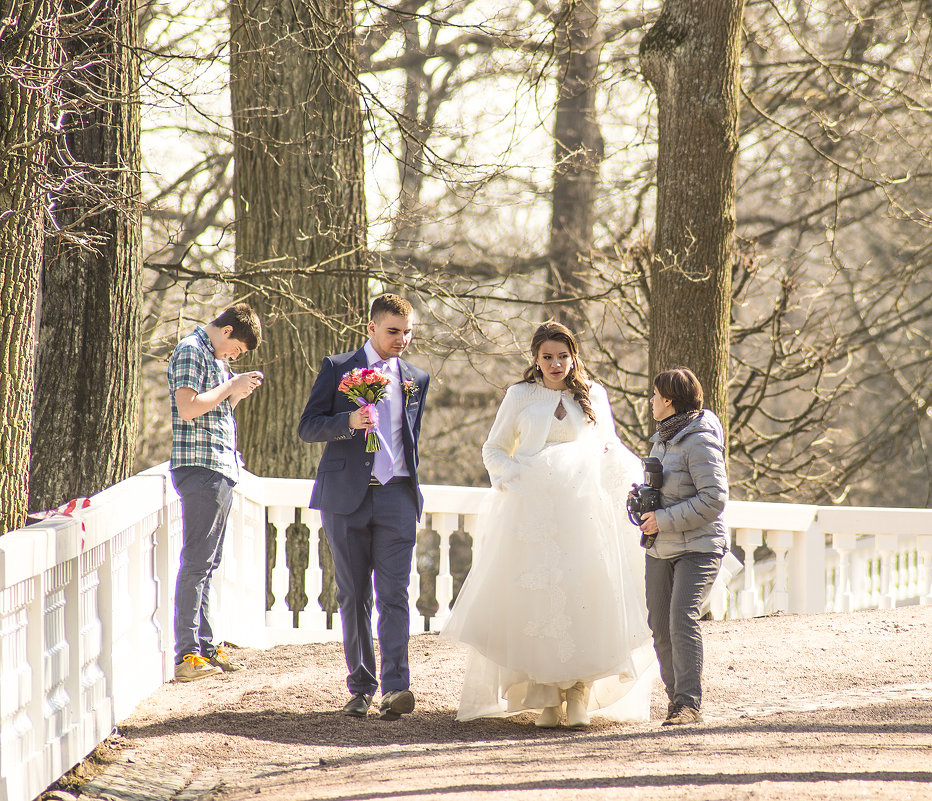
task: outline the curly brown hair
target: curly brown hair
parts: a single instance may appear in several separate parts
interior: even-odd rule
[[[554,321],[548,321],[539,326],[532,338],[530,349],[532,363],[523,373],[523,381],[527,383],[542,383],[538,377],[538,370],[536,362],[541,345],[548,341],[555,341],[567,346],[573,361],[565,381],[566,385],[590,422],[595,423],[596,419],[590,400],[588,375],[579,355],[579,348],[575,336],[566,326]]]

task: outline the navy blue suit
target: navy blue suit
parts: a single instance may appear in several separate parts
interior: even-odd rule
[[[401,417],[405,464],[411,475],[382,486],[370,485],[374,454],[365,452],[365,431],[349,429],[349,415],[360,407],[337,388],[343,376],[354,368],[367,368],[366,352],[362,350],[325,357],[299,424],[299,436],[306,442],[327,442],[319,464],[309,507],[320,510],[325,533],[333,553],[350,692],[373,695],[380,682],[382,693],[409,688],[407,647],[409,630],[408,591],[417,522],[424,504],[417,480],[418,440],[430,375],[399,358],[398,365],[402,383],[413,380],[419,389],[406,399]],[[377,681],[371,625],[373,578],[379,615],[380,675]]]

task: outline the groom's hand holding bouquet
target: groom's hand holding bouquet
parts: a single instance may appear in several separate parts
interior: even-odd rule
[[[364,428],[366,432],[366,452],[376,452],[382,449],[378,434],[379,416],[376,404],[385,397],[390,378],[379,370],[371,368],[356,368],[344,374],[337,389],[362,407],[351,415],[350,425],[355,428]]]

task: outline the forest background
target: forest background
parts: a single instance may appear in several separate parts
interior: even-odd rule
[[[652,429],[646,401],[652,373],[680,363],[695,368],[727,430],[734,498],[894,506],[928,506],[932,492],[929,423],[932,318],[930,77],[932,2],[925,0],[674,0],[609,4],[595,0],[373,0],[139,2],[135,0],[3,0],[0,18],[0,109],[0,300],[5,328],[0,376],[0,515],[4,531],[22,524],[26,511],[53,507],[167,459],[171,443],[165,364],[176,340],[231,301],[246,300],[261,310],[267,341],[247,363],[269,376],[262,389],[236,410],[247,469],[262,475],[313,477],[319,451],[298,441],[295,427],[323,355],[360,346],[369,298],[393,290],[411,298],[418,316],[411,358],[434,375],[422,434],[422,482],[486,485],[479,451],[504,389],[528,365],[527,344],[537,323],[553,316],[578,331],[589,371],[608,388],[622,439],[641,455]]]

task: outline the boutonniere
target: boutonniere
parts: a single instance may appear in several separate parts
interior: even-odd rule
[[[412,398],[416,396],[419,390],[418,386],[414,380],[410,379],[403,382],[403,387],[405,406],[407,407]]]

